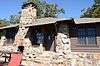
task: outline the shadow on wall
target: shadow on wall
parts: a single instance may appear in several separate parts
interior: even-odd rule
[[[15,37],[18,31],[19,27],[15,27],[11,28],[8,28],[4,30],[5,32],[5,34],[6,40],[4,45],[10,44],[14,44],[13,43],[15,39]]]
[[[29,38],[31,42],[32,45],[35,46],[39,46],[40,44],[41,43],[42,43],[46,50],[53,50],[51,48],[55,46],[52,46],[54,42],[55,38],[54,40],[55,36],[55,29],[54,25],[45,25],[43,26],[38,26],[30,27],[27,33],[26,38]],[[54,48],[53,49],[54,51]]]

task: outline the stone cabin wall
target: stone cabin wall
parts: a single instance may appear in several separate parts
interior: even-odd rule
[[[58,23],[57,27],[57,31],[56,42],[56,52],[59,53],[65,53],[66,54],[71,52],[71,45],[69,35],[69,25],[66,23]],[[68,22],[70,21],[65,21]]]

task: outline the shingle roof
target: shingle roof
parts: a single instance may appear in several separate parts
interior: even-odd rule
[[[57,21],[70,20],[72,19],[69,18],[43,18],[39,19],[36,19],[30,26],[32,25],[33,26],[41,25],[50,24],[56,23]]]
[[[75,24],[80,24],[91,23],[95,23],[100,22],[100,18],[81,18],[77,19],[74,19]]]
[[[4,29],[8,28],[17,27],[19,25],[17,24],[13,25],[12,25],[1,27],[0,28],[0,29]]]
[[[49,24],[53,24],[60,21],[68,20],[73,20],[70,18],[43,18],[39,19],[36,19],[33,23],[25,25],[26,26],[36,26]],[[95,23],[100,22],[100,18],[81,18],[77,19],[74,19],[75,24],[80,24],[91,23]],[[15,24],[15,25],[6,26],[4,27],[0,27],[0,29],[10,28],[14,27],[19,26],[19,24]],[[68,21],[64,21],[66,22]]]
[[[56,18],[40,18],[42,19],[37,19],[33,22],[32,23],[31,25],[34,26],[41,25],[50,24],[57,23],[55,22],[59,20]]]
[[[68,18],[42,18],[40,19],[36,19],[33,23],[25,25],[23,25],[27,27],[30,26],[36,26],[49,24],[53,24],[57,22],[57,21],[70,20],[72,19]],[[17,25],[13,25],[2,27],[0,27],[0,29],[10,28],[18,26],[20,24],[15,24]]]

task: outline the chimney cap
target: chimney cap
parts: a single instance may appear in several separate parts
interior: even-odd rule
[[[30,5],[32,5],[32,7],[37,8],[36,4],[32,2],[26,2],[28,3],[24,3],[22,6],[22,9],[24,9]]]

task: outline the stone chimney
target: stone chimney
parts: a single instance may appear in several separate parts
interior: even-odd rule
[[[23,25],[32,24],[35,20],[37,16],[36,13],[37,13],[36,6],[34,3],[30,2],[28,3],[26,3],[22,5],[22,9],[21,14],[20,23]]]

